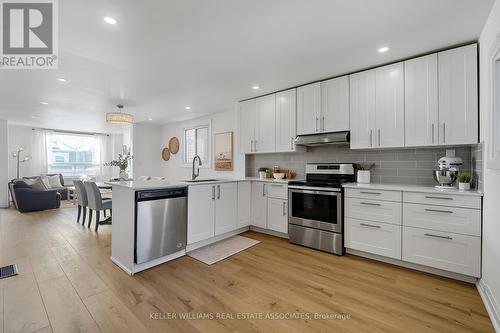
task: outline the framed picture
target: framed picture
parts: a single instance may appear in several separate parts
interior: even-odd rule
[[[223,133],[219,133],[214,135],[214,141],[215,145],[214,149],[215,171],[233,171],[233,132],[225,132]]]

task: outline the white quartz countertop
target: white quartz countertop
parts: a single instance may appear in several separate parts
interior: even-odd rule
[[[412,192],[435,193],[444,193],[457,195],[476,196],[483,196],[482,192],[476,190],[464,191],[460,191],[456,188],[448,189],[437,189],[433,186],[403,185],[405,184],[366,184],[352,183],[348,183],[343,185],[344,188],[372,189],[375,190],[386,190],[399,191]]]
[[[181,180],[172,181],[162,180],[126,181],[104,182],[109,185],[122,187],[127,188],[133,190],[142,190],[155,189],[170,188],[188,186],[192,186],[208,184],[213,184],[230,182],[247,181],[254,181],[267,182],[287,184],[291,180],[261,179],[257,177],[245,177],[247,178],[229,179],[218,179],[214,180],[208,179],[205,182],[202,177],[198,182],[192,182]]]

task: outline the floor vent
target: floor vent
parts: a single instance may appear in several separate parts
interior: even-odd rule
[[[6,278],[17,275],[18,274],[17,267],[15,264],[11,264],[13,265],[3,266],[5,267],[0,267],[0,279]]]

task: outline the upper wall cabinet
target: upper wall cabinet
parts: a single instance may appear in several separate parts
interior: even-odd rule
[[[321,87],[320,83],[308,84],[310,85],[302,86],[297,88],[297,135],[312,134],[320,132],[321,102]]]
[[[351,148],[357,149],[370,148],[378,148],[399,147],[404,146],[404,97],[403,64],[399,63],[390,65],[350,75],[350,108]]]
[[[349,130],[349,80],[348,76],[341,77],[321,82],[321,131],[326,132],[345,131]]]
[[[276,94],[276,151],[282,152],[293,151],[295,150],[294,141],[297,133],[296,116],[296,89],[290,89]]]
[[[302,135],[329,132],[349,130],[349,83],[348,76],[344,76],[329,80],[300,87],[297,90],[297,134]]]
[[[244,101],[239,103],[239,127],[240,139],[239,143],[240,147],[240,152],[245,153],[252,153],[254,152],[256,117],[256,99]]]
[[[439,75],[439,144],[473,144],[478,142],[478,85],[477,44],[470,45],[445,51],[438,53]]]
[[[256,114],[254,152],[267,153],[276,151],[276,139],[275,135],[276,117],[276,94],[261,97],[256,99]]]
[[[426,146],[438,144],[438,125],[439,121],[438,114],[438,57],[436,53],[431,55],[409,60],[404,62],[405,74],[405,146]]]
[[[376,82],[375,70],[370,70],[350,75],[350,118],[351,140],[351,148],[357,149],[370,148],[373,146],[373,131],[376,126],[375,119]]]

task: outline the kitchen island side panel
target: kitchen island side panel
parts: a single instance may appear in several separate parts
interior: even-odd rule
[[[133,273],[134,261],[134,248],[135,200],[135,190],[120,186],[113,186],[113,197],[112,244],[112,248],[111,259],[117,264],[130,273]]]

